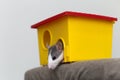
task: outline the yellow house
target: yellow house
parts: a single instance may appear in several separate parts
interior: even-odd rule
[[[116,18],[105,16],[100,15],[92,14],[77,12],[65,11],[67,12],[64,12],[54,16],[42,21],[35,24],[31,26],[31,27],[36,29],[37,27],[38,35],[39,50],[40,58],[40,64],[45,65],[47,64],[48,51],[46,47],[47,44],[52,45],[56,43],[58,39],[61,39],[63,41],[64,45],[64,62],[80,61],[85,60],[90,60],[107,58],[111,58],[112,52],[112,39],[113,25],[116,20],[117,22],[117,18]]]

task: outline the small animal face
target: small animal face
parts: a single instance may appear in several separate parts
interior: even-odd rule
[[[56,44],[56,47],[59,52],[63,51],[63,44],[62,40],[58,40]]]

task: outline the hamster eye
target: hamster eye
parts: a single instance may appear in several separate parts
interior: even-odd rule
[[[55,60],[57,58],[55,56],[51,59]]]

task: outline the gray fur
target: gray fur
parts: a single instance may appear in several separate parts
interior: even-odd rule
[[[54,45],[50,47],[49,50],[48,54],[50,54],[50,50],[51,51],[51,55],[53,60],[59,57],[60,56],[60,52],[58,52],[55,45]]]

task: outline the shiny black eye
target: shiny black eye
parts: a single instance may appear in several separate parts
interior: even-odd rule
[[[57,58],[55,56],[51,59],[55,60]]]

